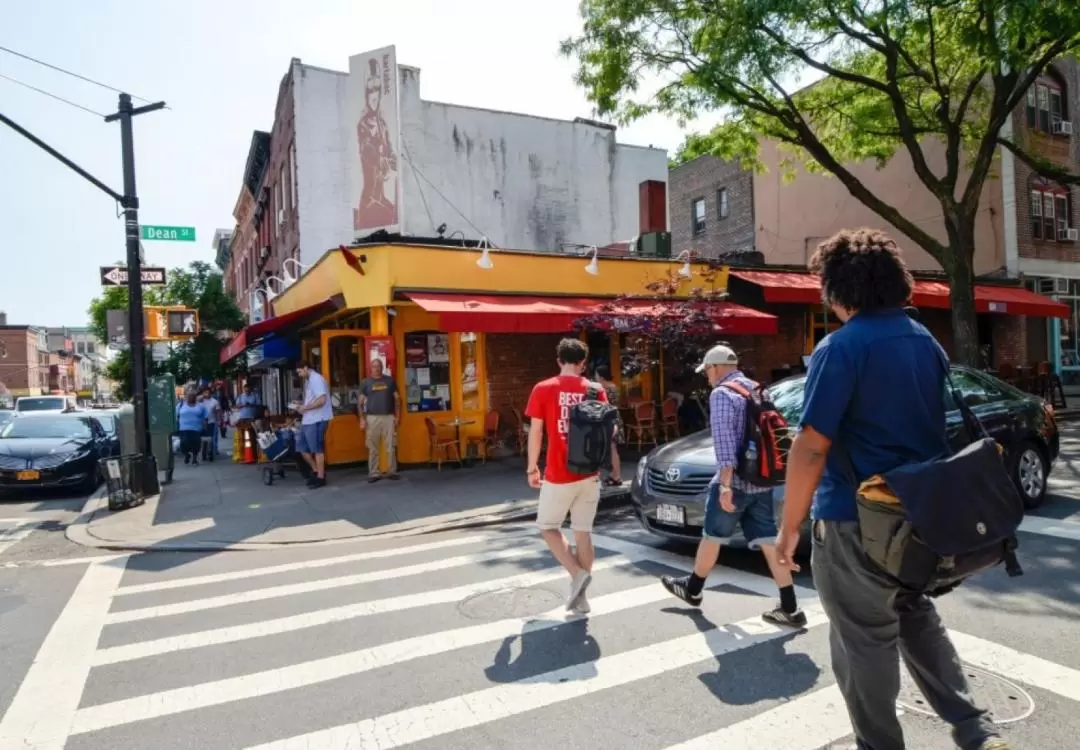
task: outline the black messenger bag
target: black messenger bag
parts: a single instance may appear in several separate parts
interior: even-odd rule
[[[1006,469],[1000,448],[989,435],[948,376],[949,388],[962,416],[965,430],[972,440],[965,448],[947,457],[901,466],[880,476],[899,503],[882,502],[870,499],[864,490],[868,483],[858,486],[857,503],[862,548],[869,558],[904,588],[934,596],[949,592],[970,576],[1004,562],[1009,576],[1023,575],[1015,553],[1018,544],[1016,533],[1024,515],[1024,505]]]

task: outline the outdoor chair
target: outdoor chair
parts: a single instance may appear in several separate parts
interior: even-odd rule
[[[518,455],[522,456],[526,455],[529,430],[529,425],[523,416],[522,412],[515,406],[510,406],[511,410],[515,418],[516,424],[515,428],[517,449]]]
[[[470,436],[467,439],[467,446],[478,445],[482,463],[485,463],[491,451],[497,448],[499,444],[499,436],[500,414],[495,410],[489,410],[485,417],[483,434]]]
[[[455,435],[443,435],[434,421],[429,416],[425,421],[429,439],[429,462],[435,464],[440,472],[443,461],[456,461],[460,466],[462,462],[460,447]]]
[[[640,451],[644,442],[650,442],[654,445],[658,444],[656,425],[656,410],[654,402],[642,401],[631,405],[633,421],[627,427],[631,439],[636,439],[638,451]]]
[[[664,442],[680,437],[679,411],[679,402],[674,398],[667,398],[662,402],[661,421],[660,427],[663,433]]]

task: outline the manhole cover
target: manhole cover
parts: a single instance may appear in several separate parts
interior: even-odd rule
[[[527,617],[543,613],[553,609],[564,603],[565,595],[542,587],[512,587],[475,594],[462,601],[458,606],[458,611],[470,619],[487,620]]]
[[[988,710],[995,725],[1017,722],[1028,717],[1034,712],[1034,701],[1028,693],[1018,685],[995,674],[964,664],[964,670],[969,682],[975,704]],[[901,668],[901,686],[898,704],[902,709],[929,716],[936,716],[906,668]]]

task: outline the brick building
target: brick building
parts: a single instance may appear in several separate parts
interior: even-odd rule
[[[21,396],[41,395],[49,392],[49,351],[47,331],[43,328],[25,325],[8,325],[4,314],[0,312],[0,401],[10,401]]]
[[[689,250],[699,257],[718,258],[727,253],[754,249],[754,175],[736,163],[725,161],[712,156],[704,156],[673,168],[669,174],[670,215],[673,257]]]

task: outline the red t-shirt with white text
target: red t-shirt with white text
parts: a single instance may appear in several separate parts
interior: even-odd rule
[[[567,469],[567,440],[569,413],[571,407],[584,399],[591,381],[582,377],[559,375],[538,383],[532,391],[526,410],[526,416],[530,419],[540,419],[544,423],[547,440],[547,453],[544,480],[556,484],[565,484],[589,478],[595,474],[577,474]],[[608,403],[604,389],[598,387],[597,400]]]

